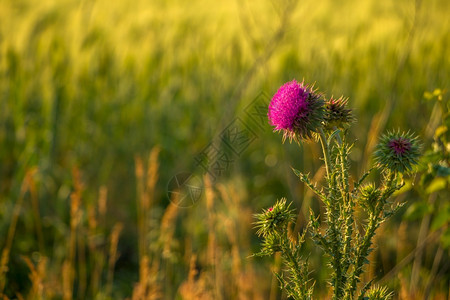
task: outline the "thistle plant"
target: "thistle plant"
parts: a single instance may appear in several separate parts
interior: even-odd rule
[[[413,170],[418,161],[420,147],[417,137],[409,132],[392,131],[382,136],[374,154],[375,165],[357,180],[353,180],[350,176],[349,154],[353,145],[347,142],[346,129],[355,121],[351,111],[347,106],[348,99],[342,98],[326,100],[323,94],[319,93],[311,87],[294,80],[283,85],[274,96],[269,106],[268,116],[270,125],[274,126],[274,131],[283,132],[283,142],[287,139],[300,143],[306,140],[319,142],[323,151],[323,160],[326,171],[324,183],[320,185],[312,181],[307,174],[295,169],[293,171],[305,185],[313,191],[324,207],[324,216],[317,216],[310,210],[309,222],[301,234],[295,237],[290,232],[289,225],[294,219],[294,212],[284,198],[278,201],[270,208],[256,215],[257,234],[263,239],[261,251],[255,255],[264,256],[280,252],[285,268],[284,272],[276,274],[281,286],[292,299],[312,299],[314,284],[310,278],[308,258],[303,255],[303,247],[307,238],[313,240],[315,245],[322,248],[329,261],[330,276],[329,281],[333,299],[390,299],[392,295],[385,287],[372,286],[372,281],[361,283],[364,267],[372,250],[372,241],[378,227],[398,210],[403,204],[396,204],[389,198],[403,186],[403,176]],[[379,170],[381,177],[381,183],[365,182],[373,170]],[[358,210],[364,210],[365,220],[357,220],[355,215]],[[357,222],[364,225],[358,227]]]

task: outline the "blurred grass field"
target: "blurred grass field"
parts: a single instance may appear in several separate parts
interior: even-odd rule
[[[179,172],[197,170],[195,156],[218,136],[261,93],[272,96],[281,84],[294,78],[312,83],[328,96],[347,96],[358,120],[349,135],[356,140],[352,155],[354,176],[368,169],[376,137],[387,129],[409,129],[421,135],[425,149],[429,149],[443,112],[435,101],[426,101],[423,93],[448,89],[450,77],[450,2],[445,0],[415,1],[259,1],[206,2],[202,1],[57,1],[5,0],[0,2],[0,243],[2,250],[0,287],[8,298],[43,299],[262,299],[285,299],[269,270],[279,268],[279,260],[248,258],[258,247],[259,241],[252,227],[252,215],[285,195],[301,213],[307,213],[309,205],[319,210],[319,204],[291,174],[290,165],[320,177],[319,150],[314,144],[281,144],[281,137],[266,126],[219,179],[205,186],[202,196],[192,207],[180,208],[170,202],[167,195],[168,183]],[[432,221],[449,200],[448,182],[428,194],[414,187],[397,197],[407,203],[397,216],[379,230],[369,276],[385,280],[398,299],[449,299],[449,251],[438,239],[428,240],[426,247],[418,245],[435,232],[423,220]],[[326,298],[326,270],[319,254],[310,253],[315,268],[317,298]],[[416,218],[402,217],[411,206],[424,201],[429,204]],[[296,231],[304,225],[304,216],[300,213]],[[401,263],[412,252],[413,257]]]

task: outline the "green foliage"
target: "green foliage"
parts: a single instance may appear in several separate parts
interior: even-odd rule
[[[417,220],[429,216],[434,213],[434,217],[431,224],[431,230],[442,230],[441,239],[441,245],[447,249],[450,245],[448,236],[449,236],[448,224],[450,223],[450,217],[448,199],[448,194],[450,183],[450,133],[448,129],[450,125],[450,103],[447,98],[444,91],[440,89],[436,89],[432,92],[425,92],[424,97],[429,101],[434,101],[435,108],[439,108],[441,117],[433,134],[433,141],[430,147],[425,152],[420,162],[420,166],[421,176],[419,182],[419,193],[423,198],[416,202],[409,207],[404,217],[409,220]],[[442,195],[444,201],[429,201],[438,195]]]
[[[421,201],[418,201],[409,206],[403,217],[407,220],[411,221],[414,220],[419,220],[423,218],[424,216],[433,212],[433,208],[429,203]]]

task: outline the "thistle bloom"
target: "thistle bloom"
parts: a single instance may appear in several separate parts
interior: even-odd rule
[[[275,127],[273,131],[283,131],[283,143],[288,137],[292,142],[292,138],[298,142],[302,139],[311,138],[313,133],[318,131],[324,118],[324,102],[321,95],[316,93],[308,86],[294,80],[281,86],[273,97],[270,103],[268,112],[269,124]]]
[[[402,133],[398,132],[389,132],[382,137],[376,149],[375,154],[376,160],[379,165],[392,171],[403,173],[407,171],[411,171],[413,165],[417,165],[420,154],[420,146],[417,137],[410,133]]]
[[[341,97],[337,99],[332,98],[326,102],[325,107],[326,108],[325,113],[325,125],[326,129],[333,129],[334,127],[341,128],[346,128],[350,123],[354,121],[354,118],[352,114],[351,109],[347,109],[348,98]]]

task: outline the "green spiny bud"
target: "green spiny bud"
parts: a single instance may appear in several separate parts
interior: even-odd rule
[[[341,128],[346,128],[350,123],[354,121],[354,118],[350,109],[347,108],[348,98],[341,97],[337,99],[332,98],[326,102],[325,107],[326,107],[325,114],[325,129],[333,129],[334,127]]]
[[[262,251],[260,251],[266,255],[271,255],[276,252],[281,251],[280,243],[279,241],[279,237],[274,235],[270,235],[266,236],[262,244]]]
[[[381,194],[382,194],[380,190],[376,188],[374,184],[371,183],[364,186],[360,188],[361,194],[361,198],[360,196],[361,204],[362,206],[370,210],[371,211],[373,211],[376,205],[376,204],[380,198]]]
[[[418,138],[411,133],[404,133],[392,131],[382,136],[379,143],[376,148],[375,153],[375,158],[379,167],[395,172],[404,173],[412,170],[412,167],[417,164],[420,154],[420,146],[418,140]]]
[[[258,229],[257,234],[265,237],[278,234],[286,230],[287,230],[288,223],[293,221],[295,216],[290,208],[290,203],[288,206],[286,203],[286,199],[284,198],[278,200],[274,206],[266,210],[263,210],[263,213],[257,214],[255,216],[258,221],[254,223]]]
[[[372,300],[388,300],[392,298],[393,294],[390,292],[388,292],[388,290],[386,287],[374,286],[367,292],[367,296],[363,299]]]

